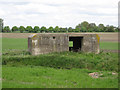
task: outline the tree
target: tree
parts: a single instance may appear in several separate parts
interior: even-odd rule
[[[76,32],[76,29],[72,29],[72,32]]]
[[[94,32],[98,30],[96,30],[97,28],[95,23],[94,23],[90,23],[88,28],[88,32]]]
[[[89,27],[89,23],[86,21],[82,22],[80,23],[82,24],[78,24],[75,28],[77,30],[73,30],[76,32],[80,32],[78,31],[83,32],[87,32]]]
[[[75,32],[80,32],[80,26],[76,26],[75,28]]]
[[[48,28],[48,32],[53,32],[54,30],[55,29],[51,26]]]
[[[115,32],[114,26],[111,26],[107,25],[105,31],[106,32]]]
[[[11,32],[10,28],[8,27],[10,26],[6,26],[3,28],[3,32]]]
[[[75,27],[76,31],[80,31],[81,33],[81,24],[79,24]]]
[[[68,32],[72,32],[73,31],[71,26],[70,28],[69,26],[68,31]]]
[[[30,33],[33,32],[33,28],[31,26],[27,26],[25,30]]]
[[[87,32],[87,28],[83,26],[82,26],[80,31],[83,32]]]
[[[87,21],[83,21],[85,22],[82,22],[80,26],[81,26],[81,30],[79,31],[86,32],[87,32],[89,27],[89,23]]]
[[[12,32],[17,31],[18,31],[18,27],[17,26],[13,26],[15,27],[12,27]]]
[[[60,28],[61,33],[62,32],[66,32],[67,30],[67,28]]]
[[[25,31],[25,27],[24,26],[20,26],[19,29],[20,33],[23,33]]]
[[[40,32],[40,30],[39,26],[35,26],[33,30],[34,33],[37,33],[39,30]]]
[[[42,26],[40,30],[42,32],[46,32],[47,28],[46,30],[46,27]]]
[[[115,32],[118,32],[119,30],[119,28],[117,27],[115,27]]]
[[[99,32],[104,32],[105,30],[105,26],[103,24],[99,24],[98,27]]]
[[[54,32],[60,32],[60,29],[57,25],[54,29]]]

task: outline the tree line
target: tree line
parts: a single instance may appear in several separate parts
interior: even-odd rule
[[[40,26],[34,26],[32,29],[32,26],[26,26],[28,27],[20,26],[21,27],[13,26],[10,30],[10,27],[9,26],[5,26],[2,30],[2,32],[13,32],[28,33],[42,33],[43,32],[48,33],[63,32],[118,32],[118,27],[116,27],[112,25],[103,26],[105,25],[103,24],[99,24],[98,26],[94,23],[89,23],[86,21],[83,22],[79,24],[74,28],[70,27],[68,28],[64,28],[57,26],[54,28],[51,26],[48,28],[44,27],[46,26],[38,27]]]

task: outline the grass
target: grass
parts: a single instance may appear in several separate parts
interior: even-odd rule
[[[72,52],[68,52],[54,53],[42,55],[34,56],[29,55],[28,53],[24,51],[25,52],[12,52],[11,54],[11,52],[4,55],[3,55],[2,59],[3,57],[3,63],[2,63],[3,65],[16,66],[24,65],[25,66],[29,65],[34,66],[41,66],[57,68],[68,69],[77,68],[81,68],[82,70],[82,68],[91,70],[92,69],[101,70],[101,71],[103,70],[116,71],[117,73],[118,69],[118,54],[114,53],[104,53],[98,54],[96,55],[91,53],[91,54],[80,53]]]
[[[27,47],[27,39],[21,38],[2,38],[2,50],[3,52],[7,52],[7,51],[16,49],[19,50],[23,50],[27,49],[28,45]]]
[[[80,53],[71,52],[67,52],[55,53],[40,55],[36,56],[32,56],[26,51],[27,49],[27,39],[19,39],[7,38],[3,38],[3,44],[2,42],[3,47],[3,51],[2,62],[3,66],[2,70],[3,88],[117,88],[118,86],[118,75],[112,75],[112,72],[118,72],[118,54],[114,53],[108,53],[100,52],[102,53],[96,55],[92,53],[88,54],[83,53],[79,52]],[[93,78],[88,75],[88,74],[92,72],[99,72],[103,74],[101,77],[97,78]],[[104,46],[107,43],[103,43]]]
[[[39,67],[32,67],[28,66],[22,67],[9,67],[3,66],[3,88],[92,88],[117,88],[118,86],[118,84],[117,75],[112,76],[111,72],[103,72],[101,73],[109,74],[109,77],[108,75],[100,78],[94,79],[96,78],[91,78],[88,74],[89,72],[93,72],[96,70],[90,71],[86,69],[74,69],[74,68],[70,70],[62,69],[57,69],[45,67],[37,66]]]
[[[118,50],[118,42],[101,42],[100,44],[100,48],[103,49],[116,50]]]

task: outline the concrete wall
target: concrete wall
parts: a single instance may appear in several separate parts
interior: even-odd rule
[[[100,51],[99,43],[100,39],[100,37],[96,34],[86,34],[88,35],[84,35],[84,37],[82,45],[82,50],[81,51],[90,53],[94,53],[98,54]]]
[[[30,36],[29,35],[28,42],[28,46],[29,50],[33,56],[34,55],[43,54],[52,52],[56,52],[69,51],[69,42],[68,38],[69,38],[67,34],[35,34]]]
[[[71,50],[78,52],[80,51],[90,53],[94,53],[98,54],[100,50],[99,49],[99,36],[96,34],[81,34],[77,35],[71,34],[57,34],[53,33],[55,34],[34,34],[29,36],[28,39],[28,47],[29,51],[32,55],[36,55],[48,53],[53,52],[58,52],[69,51],[69,41],[73,41],[73,47],[72,47],[73,49]]]

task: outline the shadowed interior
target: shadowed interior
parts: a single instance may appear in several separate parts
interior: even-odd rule
[[[76,52],[81,51],[82,45],[82,43],[83,37],[69,37],[69,41],[73,41],[73,47],[69,47],[69,51],[73,51]]]

